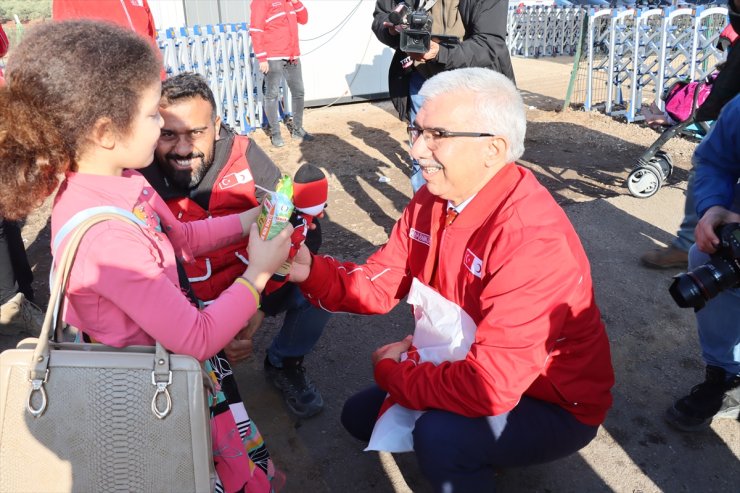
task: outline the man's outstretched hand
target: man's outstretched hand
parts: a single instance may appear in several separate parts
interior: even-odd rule
[[[299,249],[292,261],[289,277],[292,282],[297,283],[305,281],[310,273],[312,261],[312,255],[304,243]]]

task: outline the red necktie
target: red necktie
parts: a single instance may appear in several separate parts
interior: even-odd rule
[[[456,209],[452,207],[448,207],[445,219],[444,226],[445,228],[451,225],[452,223],[458,215],[458,213]]]
[[[442,230],[450,226],[455,219],[458,215],[458,212],[452,207],[448,207],[445,218],[440,231],[440,241],[441,239]],[[438,282],[438,274],[437,269],[439,262],[439,244],[438,244],[435,258],[435,262],[430,283],[430,285],[436,289],[439,289]]]

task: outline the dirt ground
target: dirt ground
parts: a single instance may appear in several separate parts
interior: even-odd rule
[[[660,418],[667,405],[704,377],[692,312],[675,307],[666,290],[674,271],[656,272],[641,268],[636,260],[644,250],[669,242],[681,218],[686,176],[695,142],[674,138],[666,147],[677,169],[657,195],[644,201],[629,196],[623,182],[641,154],[659,135],[645,126],[620,122],[598,113],[560,111],[569,68],[562,60],[514,60],[518,83],[529,107],[526,152],[520,164],[533,170],[563,206],[579,232],[591,260],[597,297],[610,337],[617,380],[614,406],[595,441],[579,453],[553,464],[500,472],[498,491],[557,492],[609,491],[628,492],[689,491],[716,492],[737,491],[740,484],[740,423],[726,420],[716,422],[708,432],[696,435],[681,434],[668,427]],[[236,372],[250,412],[263,433],[277,463],[288,475],[287,492],[429,492],[415,465],[413,454],[382,454],[363,452],[362,445],[346,435],[338,421],[342,403],[348,396],[372,382],[370,354],[378,346],[403,338],[412,328],[408,309],[403,303],[385,316],[334,315],[313,353],[306,358],[308,370],[322,392],[327,406],[319,416],[300,422],[289,415],[278,394],[265,383],[260,367],[263,352],[280,325],[272,318],[256,336],[257,355],[237,367]],[[410,196],[404,128],[387,101],[306,110],[306,129],[317,137],[315,143],[289,144],[275,150],[261,131],[253,137],[285,172],[292,174],[304,161],[320,166],[329,177],[330,195],[322,250],[342,259],[360,261],[384,242]],[[48,268],[48,206],[29,218],[24,232],[42,298]],[[13,341],[0,337],[0,346],[9,347]]]

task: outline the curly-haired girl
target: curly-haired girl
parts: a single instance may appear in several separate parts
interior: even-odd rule
[[[61,184],[52,209],[52,241],[59,240],[61,249],[66,244],[59,232],[77,213],[101,206],[113,206],[135,214],[143,224],[140,228],[118,221],[106,221],[93,226],[83,238],[70,275],[63,314],[64,321],[97,342],[116,347],[160,343],[170,351],[207,360],[229,343],[257,310],[260,290],[288,255],[290,226],[271,241],[261,241],[255,231],[256,208],[240,214],[181,224],[137,170],[151,164],[162,122],[159,112],[161,63],[151,44],[134,33],[104,22],[70,21],[44,24],[30,32],[13,52],[7,64],[6,85],[0,93],[0,216],[15,219],[27,215]],[[196,255],[230,243],[252,232],[255,237],[249,243],[250,264],[243,274],[211,304],[199,311],[185,296],[178,280],[177,261],[187,262]],[[247,471],[240,484],[224,485],[226,491],[270,491],[268,476]]]

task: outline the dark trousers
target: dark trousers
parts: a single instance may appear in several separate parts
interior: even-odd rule
[[[284,60],[268,60],[269,69],[265,77],[264,109],[272,135],[280,135],[278,104],[279,90],[281,81],[284,77],[291,94],[293,125],[295,130],[303,129],[304,95],[304,88],[300,60],[296,59],[292,61]]]
[[[32,285],[33,275],[26,255],[25,246],[22,239],[20,227],[18,223],[0,218],[0,304],[4,304],[19,292],[23,292],[28,300],[33,301],[33,292]]]
[[[413,434],[414,448],[421,471],[437,492],[454,493],[489,493],[494,491],[495,469],[533,465],[552,461],[568,456],[584,447],[596,436],[598,426],[584,425],[560,406],[524,396],[514,410],[497,416],[472,418],[441,410],[429,410],[417,420]],[[386,394],[376,385],[356,394],[346,401],[340,421],[351,434],[364,442],[369,440],[377,415]]]

